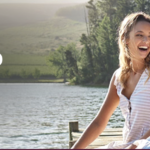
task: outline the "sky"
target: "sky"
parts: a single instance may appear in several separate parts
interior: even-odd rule
[[[84,3],[90,1],[88,0],[0,0],[0,3],[59,3],[57,4],[62,3]]]

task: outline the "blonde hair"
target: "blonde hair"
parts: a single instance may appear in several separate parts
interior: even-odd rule
[[[133,13],[125,17],[121,24],[119,28],[119,32],[118,43],[120,52],[119,55],[119,63],[121,70],[120,76],[119,79],[121,83],[124,88],[126,87],[126,83],[128,78],[130,74],[131,69],[132,71],[131,59],[126,43],[127,39],[129,39],[129,34],[136,24],[137,22],[142,21],[146,21],[150,23],[150,16],[142,12],[136,12],[138,13]],[[148,55],[145,59],[145,67],[147,68],[148,72],[148,77],[146,81],[147,82],[150,77],[150,54],[148,54]]]

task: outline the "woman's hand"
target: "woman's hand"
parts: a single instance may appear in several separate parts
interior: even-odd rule
[[[132,144],[127,147],[124,149],[136,149],[137,146],[134,144]]]

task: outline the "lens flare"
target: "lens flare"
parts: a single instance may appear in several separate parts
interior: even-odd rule
[[[3,58],[1,54],[0,55],[0,66],[2,64],[3,60]]]

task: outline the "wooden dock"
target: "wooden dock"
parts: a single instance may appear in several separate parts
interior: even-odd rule
[[[98,138],[87,147],[87,149],[92,149],[97,148],[101,146],[107,145],[109,143],[113,141],[122,141],[122,128],[106,128]],[[79,129],[78,126],[78,121],[73,121],[69,122],[69,147],[70,149],[73,145],[79,138],[83,132],[84,131],[83,129]]]

